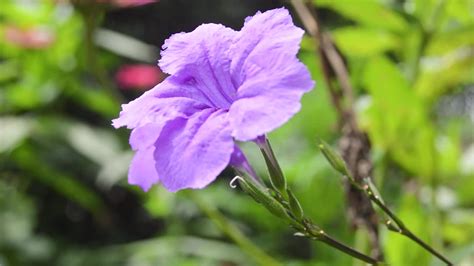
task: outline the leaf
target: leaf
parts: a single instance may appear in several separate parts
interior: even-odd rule
[[[166,217],[172,213],[173,209],[176,199],[176,194],[170,193],[165,189],[161,186],[154,186],[146,195],[145,206],[149,213],[155,217]]]
[[[120,105],[117,101],[112,98],[103,90],[91,88],[76,86],[73,90],[66,92],[71,98],[71,100],[75,101],[84,106],[108,119],[115,117],[119,113],[120,109]]]
[[[470,24],[462,25],[457,27],[451,28],[445,31],[439,32],[433,35],[428,44],[426,48],[425,54],[428,56],[439,55],[437,56],[443,55],[448,52],[464,47],[468,48],[474,46],[474,37],[473,30],[474,24]]]
[[[30,135],[33,127],[34,121],[28,118],[19,117],[15,117],[0,117],[0,153],[5,152],[12,150],[21,143],[24,139]]]
[[[332,31],[332,35],[336,41],[337,45],[342,51],[345,54],[349,56],[361,57],[365,57],[378,54],[399,48],[400,44],[399,38],[395,35],[386,31],[362,27],[342,27],[344,28],[339,28]]]
[[[79,123],[74,123],[67,127],[66,133],[66,138],[73,148],[86,157],[99,165],[102,165],[106,163],[113,157],[120,153],[120,146],[121,146],[117,137],[113,132],[91,127],[85,124]]]
[[[446,222],[443,227],[443,236],[445,240],[454,243],[458,245],[462,245],[467,244],[474,239],[474,219],[472,219],[474,216],[474,211],[471,209],[458,209],[451,209],[448,213],[446,220]]]
[[[425,58],[421,67],[421,73],[414,86],[418,95],[428,101],[426,102],[434,102],[442,95],[462,84],[466,84],[474,82],[474,56],[470,47],[465,49],[460,49],[444,56],[435,58]]]
[[[117,153],[114,157],[108,158],[102,165],[97,177],[97,184],[103,188],[109,188],[114,185],[120,181],[125,177],[126,177],[128,172],[130,163],[133,157],[133,151],[129,151],[127,152],[121,152]]]
[[[473,18],[474,14],[473,3],[471,0],[459,0],[455,1],[445,1],[445,11],[447,19],[446,24],[453,24],[453,22],[466,25],[473,22],[472,18]]]
[[[384,29],[396,32],[403,32],[408,28],[408,24],[401,15],[400,15],[376,0],[340,0],[336,1],[332,0],[314,0],[314,3],[319,7],[329,8],[354,21],[362,25],[373,28]]]
[[[371,96],[366,110],[362,113],[361,126],[367,130],[374,144],[383,150],[388,152],[395,160],[405,168],[415,174],[424,177],[431,177],[434,172],[434,140],[435,134],[433,126],[428,119],[426,106],[409,87],[408,83],[394,64],[384,57],[378,57],[369,61],[366,67],[364,77],[364,83]],[[410,139],[410,141],[400,141],[405,139]]]

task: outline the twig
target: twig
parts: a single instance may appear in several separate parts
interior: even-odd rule
[[[266,201],[271,202],[276,200],[279,208],[274,208],[273,211],[269,209],[273,213],[280,218],[284,219],[297,230],[300,234],[315,240],[320,241],[353,257],[373,265],[377,265],[381,262],[354,249],[342,243],[331,237],[308,219],[304,217],[301,207],[296,198],[288,187],[284,193],[281,193],[281,188],[275,185],[272,191],[275,195],[275,197],[270,199],[270,195],[264,191],[256,191],[257,186],[253,186],[249,178],[244,184],[247,188],[246,191],[255,199],[266,207],[272,206],[275,204],[265,204]],[[273,184],[275,183],[274,179],[283,179],[286,187],[286,180],[276,157],[271,147],[269,140],[265,137],[264,141],[259,141],[259,144],[270,174],[270,178]],[[296,204],[291,204],[291,200],[296,201]],[[275,209],[279,209],[280,207],[283,211],[275,211]],[[294,210],[296,205],[298,210]],[[290,202],[286,201],[290,198]]]
[[[448,265],[453,265],[453,263],[451,262],[444,256],[429,245],[419,238],[410,230],[406,226],[399,217],[396,216],[385,204],[382,200],[372,189],[369,185],[365,185],[362,187],[356,186],[362,190],[368,195],[369,199],[373,202],[395,223],[398,228],[393,227],[389,224],[390,220],[386,223],[387,227],[391,230],[399,233],[409,238],[418,244],[426,250],[437,257]]]

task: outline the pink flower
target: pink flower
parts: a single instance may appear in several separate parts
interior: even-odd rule
[[[157,1],[158,0],[111,0],[110,2],[115,5],[121,7],[127,7],[138,6],[153,3]]]
[[[24,29],[13,25],[8,25],[5,30],[5,40],[10,43],[24,48],[43,49],[49,47],[54,41],[54,36],[52,32],[44,28],[40,28],[40,27]]]
[[[151,88],[162,81],[165,77],[165,74],[157,67],[152,65],[138,64],[132,65],[124,65],[117,71],[116,76],[116,80],[121,88],[126,89],[142,89],[146,90]]]

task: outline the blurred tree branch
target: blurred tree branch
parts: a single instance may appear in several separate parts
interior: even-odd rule
[[[339,146],[342,152],[344,158],[348,163],[349,170],[358,182],[362,181],[364,177],[371,176],[372,168],[372,163],[370,157],[370,142],[365,132],[361,131],[357,123],[354,111],[354,102],[353,89],[350,80],[349,74],[343,57],[338,50],[328,33],[322,31],[315,6],[311,3],[306,3],[302,0],[290,0],[307,31],[314,40],[317,47],[325,81],[329,90],[330,95],[339,117],[338,122],[343,134],[339,142]],[[346,199],[348,206],[347,212],[353,227],[358,228],[366,228],[370,239],[372,250],[372,256],[382,260],[383,254],[379,239],[378,220],[377,216],[369,200],[359,191],[346,182],[345,186],[346,192]]]

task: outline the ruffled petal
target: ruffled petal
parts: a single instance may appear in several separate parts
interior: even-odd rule
[[[209,107],[200,93],[192,90],[183,90],[181,82],[173,77],[169,77],[164,81],[145,93],[141,96],[133,101],[122,105],[122,110],[118,118],[113,120],[112,125],[116,128],[124,126],[131,129],[151,123],[163,124],[167,121],[179,117],[187,117],[200,110]]]
[[[314,84],[306,67],[294,57],[292,62],[283,57],[274,62],[276,67],[267,73],[261,73],[245,81],[238,92],[238,99],[234,102],[229,111],[229,121],[232,128],[232,134],[238,141],[247,141],[252,140],[279,127],[289,120],[292,116],[300,110],[301,105],[300,103],[302,95],[313,88]]]
[[[156,168],[160,175],[160,180],[164,187],[170,191],[175,191],[187,188],[203,188],[215,179],[224,168],[228,165],[234,146],[227,120],[227,114],[225,111],[213,109],[206,109],[194,115],[188,119],[180,118],[171,121],[163,128],[162,133],[155,144],[156,148],[155,155]]]
[[[154,184],[159,183],[159,177],[155,165],[154,154],[155,148],[154,144],[160,133],[163,125],[155,124],[147,124],[147,125],[136,128],[132,131],[130,138],[130,144],[136,152],[129,168],[128,180],[130,184],[140,186],[145,192]]]
[[[138,150],[132,160],[129,170],[128,176],[128,180],[129,184],[136,185],[140,186],[145,192],[154,184],[159,183],[159,178],[158,173],[155,167],[155,162],[154,158],[155,146],[150,146],[143,149]]]
[[[235,85],[238,87],[248,78],[254,76],[256,72],[263,71],[274,66],[272,65],[273,57],[284,57],[291,61],[296,55],[300,47],[300,43],[304,33],[304,31],[293,24],[291,16],[286,9],[280,8],[267,11],[263,13],[258,12],[252,17],[246,18],[244,26],[238,34],[230,52],[232,59],[230,71]]]
[[[202,93],[207,100],[213,107],[224,108],[228,108],[235,97],[236,90],[231,80],[229,70],[230,66],[229,49],[235,37],[236,31],[219,24],[203,24],[190,33],[180,33],[172,35],[163,46],[162,57],[159,61],[160,68],[165,72],[172,75],[181,80],[182,84],[186,87],[190,87]]]
[[[236,99],[229,110],[229,119],[232,129],[232,134],[237,140],[244,141],[252,140],[280,126],[289,120],[300,108],[300,101],[303,94],[313,88],[314,84],[306,67],[296,57],[304,31],[293,24],[291,16],[285,8],[272,10],[247,18],[245,24],[231,49],[232,57],[231,70],[233,81],[239,85]]]

